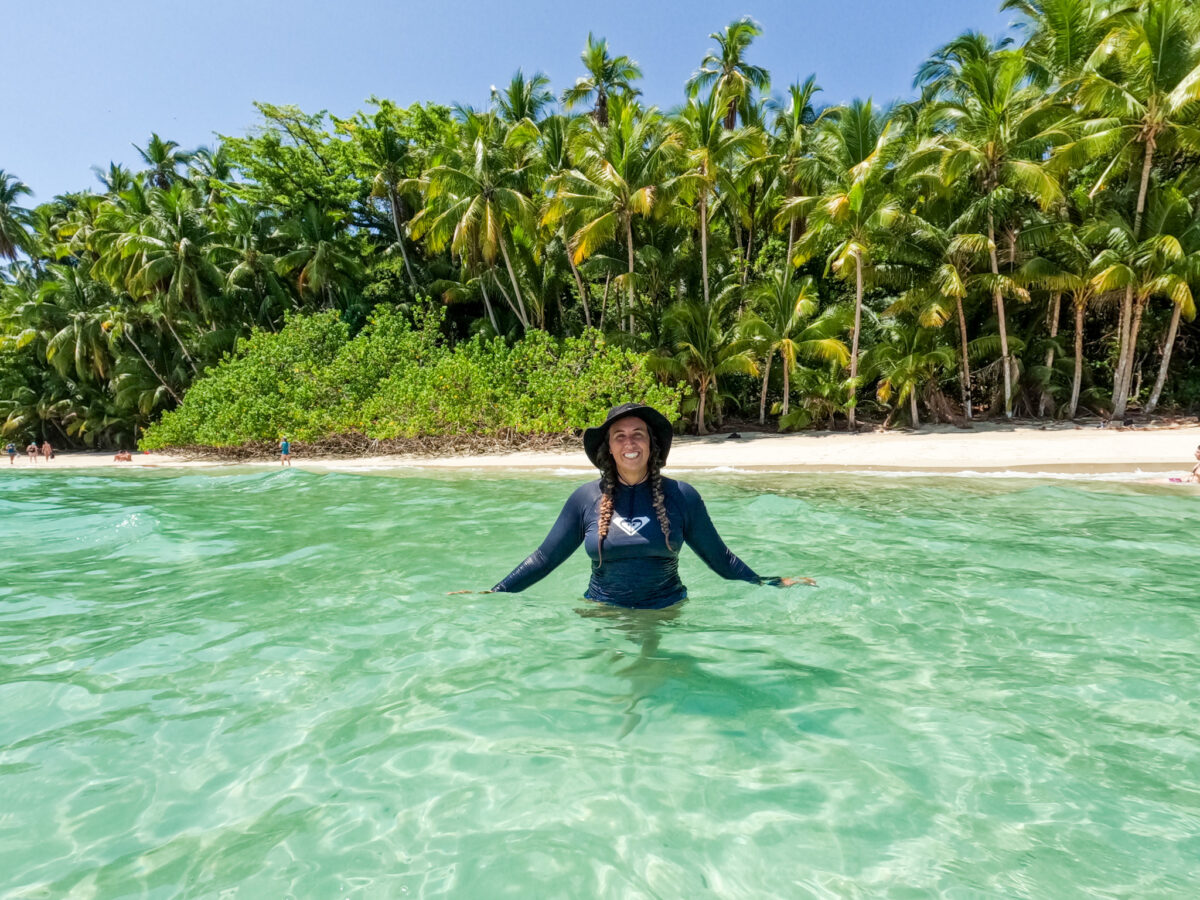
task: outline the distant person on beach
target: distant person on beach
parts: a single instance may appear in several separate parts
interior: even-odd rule
[[[54,451],[51,443],[47,440],[45,440],[42,445],[42,454],[45,459],[48,462],[54,458]]]
[[[6,446],[5,451],[8,455],[10,460],[10,465],[15,464],[15,457],[17,450],[15,444],[10,441]]]
[[[114,461],[121,462],[132,462],[132,456],[130,451],[120,450],[114,456]]]
[[[1194,455],[1198,463],[1193,468],[1187,479],[1188,482],[1200,482],[1200,447],[1197,447]]]
[[[31,441],[29,445],[27,446],[26,451],[28,458],[31,463],[36,464],[39,450],[36,442]]]
[[[281,466],[284,465],[291,466],[290,453],[290,443],[285,436],[280,443],[280,454]]]
[[[686,599],[687,592],[678,575],[678,555],[685,542],[714,572],[727,579],[783,587],[801,583],[816,584],[812,579],[759,576],[723,543],[697,491],[691,485],[661,476],[673,435],[669,421],[655,409],[636,402],[613,407],[603,424],[586,430],[583,439],[586,456],[601,471],[601,477],[573,491],[546,539],[537,550],[488,592],[521,592],[546,576],[583,544],[591,562],[591,579],[584,599],[613,606],[642,609],[662,609]]]

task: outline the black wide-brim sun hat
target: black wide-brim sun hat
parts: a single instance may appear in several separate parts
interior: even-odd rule
[[[673,430],[669,421],[664,415],[653,408],[639,403],[630,402],[613,407],[608,413],[603,424],[585,430],[583,436],[584,449],[587,456],[594,465],[600,466],[598,455],[600,448],[607,443],[609,429],[615,421],[631,416],[637,417],[644,421],[654,437],[658,450],[659,465],[665,463],[672,442]]]

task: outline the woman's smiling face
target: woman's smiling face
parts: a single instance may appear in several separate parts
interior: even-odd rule
[[[628,416],[614,422],[608,431],[608,444],[609,450],[616,464],[618,474],[623,482],[630,484],[639,482],[645,478],[648,468],[650,453],[649,431],[645,421],[635,416]]]

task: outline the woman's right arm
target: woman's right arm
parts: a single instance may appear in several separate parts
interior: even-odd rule
[[[510,573],[492,588],[491,592],[520,592],[538,582],[565,561],[583,542],[583,514],[588,486],[584,486],[573,493],[564,506],[558,518],[543,543]]]

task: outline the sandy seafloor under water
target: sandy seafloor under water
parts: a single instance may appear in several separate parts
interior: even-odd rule
[[[580,600],[588,572],[583,552],[525,594],[445,596],[451,589],[488,587],[537,546],[581,474],[438,473],[411,469],[390,476],[226,469],[124,473],[21,471],[0,478],[0,890],[5,898],[316,897],[1191,897],[1200,878],[1200,498],[1194,490],[1100,477],[897,477],[845,474],[691,473],[724,537],[760,573],[816,576],[819,587],[782,590],[718,580],[686,549],[680,565],[692,599],[661,613],[608,610]]]

